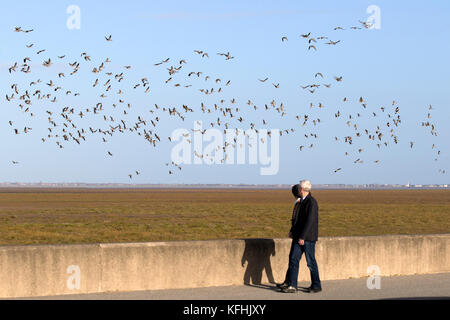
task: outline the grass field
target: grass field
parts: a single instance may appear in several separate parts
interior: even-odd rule
[[[289,230],[294,198],[289,190],[171,189],[32,189],[0,189],[0,244],[43,244],[158,241],[252,238],[286,238]],[[312,194],[319,202],[319,236],[379,235],[388,234],[426,234],[450,232],[450,190],[315,190]]]

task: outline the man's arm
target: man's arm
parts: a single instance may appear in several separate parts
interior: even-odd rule
[[[300,199],[298,199],[295,204],[294,206],[293,213],[291,221],[291,227],[289,233],[289,238],[292,238],[296,227],[296,225],[298,222],[298,207],[300,204],[298,200]]]

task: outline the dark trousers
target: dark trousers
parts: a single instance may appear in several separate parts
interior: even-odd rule
[[[315,241],[305,241],[303,246],[299,245],[298,240],[296,239],[292,241],[289,257],[289,266],[286,275],[285,282],[289,285],[297,288],[298,282],[299,264],[302,254],[305,253],[307,264],[310,271],[311,281],[311,287],[316,288],[321,288],[321,285],[317,263],[315,257]]]

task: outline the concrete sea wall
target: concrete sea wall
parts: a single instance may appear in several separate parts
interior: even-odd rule
[[[0,297],[5,298],[120,291],[129,291],[180,288],[187,288],[282,282],[286,272],[291,239],[244,239],[239,240],[185,241],[138,243],[125,243],[70,245],[0,246]],[[379,270],[381,276],[422,274],[450,272],[450,234],[436,235],[402,235],[351,237],[320,237],[316,247],[316,254],[321,280],[328,280],[367,277],[374,270]],[[310,280],[305,258],[301,257],[299,281]]]

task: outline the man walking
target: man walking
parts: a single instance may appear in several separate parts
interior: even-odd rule
[[[289,234],[292,239],[291,247],[289,257],[289,264],[285,279],[282,284],[277,284],[281,291],[287,293],[293,293],[297,291],[297,287],[299,268],[299,264],[302,254],[305,253],[307,264],[310,271],[311,281],[311,286],[304,291],[309,292],[318,292],[322,291],[317,264],[315,257],[315,245],[318,238],[318,206],[317,201],[311,196],[311,183],[307,180],[302,180],[299,185],[299,194],[300,204],[295,206],[292,221],[291,229]]]

